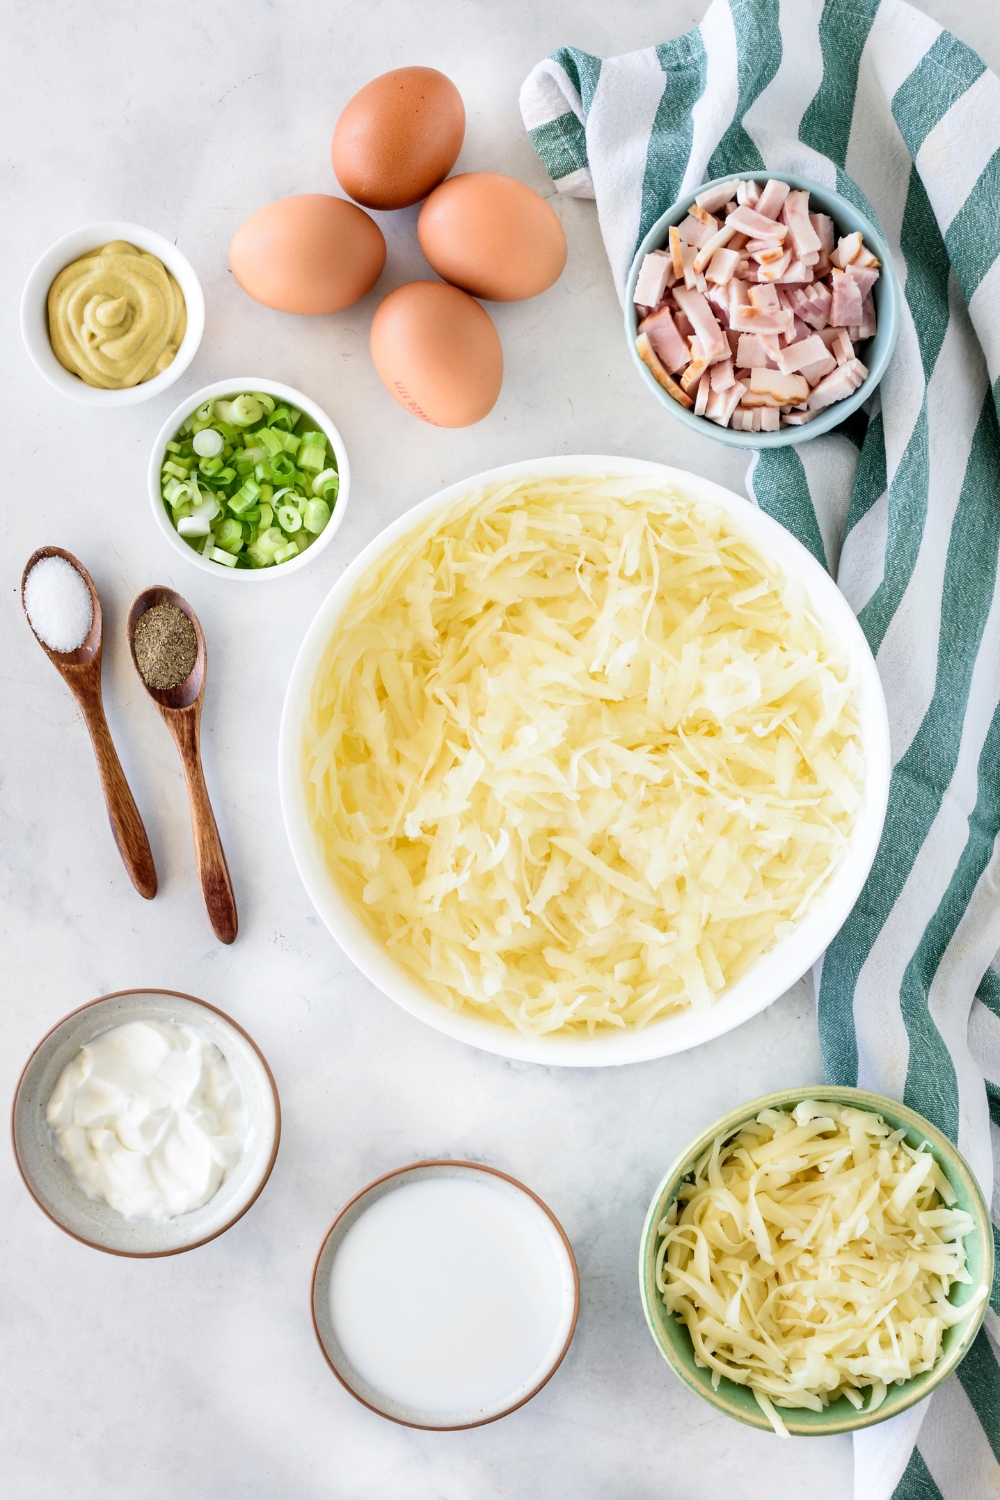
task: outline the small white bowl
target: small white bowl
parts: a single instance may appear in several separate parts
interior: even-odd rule
[[[527,1403],[546,1385],[561,1364],[575,1335],[580,1303],[580,1280],[572,1244],[550,1208],[526,1186],[499,1170],[477,1163],[458,1160],[419,1161],[386,1174],[364,1187],[341,1209],[325,1235],[314,1266],[311,1299],[314,1330],[327,1363],[345,1389],[368,1409],[401,1425],[436,1431],[464,1430],[497,1421]],[[455,1178],[471,1180],[516,1201],[521,1213],[527,1213],[541,1230],[553,1258],[560,1285],[560,1308],[548,1350],[535,1369],[490,1405],[443,1411],[427,1411],[401,1402],[377,1388],[356,1369],[338,1339],[331,1310],[330,1285],[336,1257],[349,1230],[374,1203],[399,1188],[430,1178]],[[405,1295],[405,1250],[400,1270],[404,1280],[397,1292],[387,1286],[386,1296]]]
[[[211,1005],[178,992],[151,989],[116,992],[93,1001],[63,1018],[38,1044],[24,1068],[15,1093],[12,1114],[12,1136],[15,1157],[25,1185],[41,1209],[65,1232],[91,1247],[122,1256],[145,1258],[173,1255],[207,1243],[235,1224],[257,1199],[271,1173],[280,1141],[280,1105],[273,1076],[259,1048],[235,1021]],[[59,1155],[45,1117],[46,1108],[61,1073],[85,1045],[113,1027],[139,1020],[174,1021],[196,1027],[220,1047],[239,1083],[248,1112],[249,1130],[243,1154],[208,1204],[169,1221],[126,1218],[104,1201],[88,1198]]]
[[[342,436],[328,415],[311,399],[292,387],[256,376],[247,376],[218,381],[194,393],[178,406],[163,425],[153,445],[148,473],[149,493],[157,525],[172,547],[202,572],[232,580],[251,582],[287,576],[309,564],[315,556],[326,548],[341,525],[350,490],[350,465]],[[302,411],[326,433],[334,452],[339,475],[339,491],[329,522],[313,543],[295,558],[272,567],[248,569],[229,568],[208,561],[182,539],[168,516],[161,494],[161,471],[167,444],[184,420],[207,400],[253,390],[277,397]]]
[[[305,637],[288,682],[279,735],[279,785],[286,832],[300,876],[317,911],[348,957],[380,990],[408,1012],[455,1039],[505,1057],[547,1065],[604,1066],[653,1059],[689,1049],[730,1030],[766,1008],[810,968],[846,920],[864,884],[878,848],[887,804],[890,773],[889,731],[884,697],[871,650],[849,605],[825,569],[792,534],[745,499],[700,476],[652,462],[619,457],[568,455],[524,461],[491,470],[451,486],[412,508],[373,540],[346,569],[321,605]],[[712,503],[726,511],[787,577],[799,579],[816,616],[842,646],[857,674],[860,731],[866,762],[863,795],[843,859],[794,930],[763,955],[706,1010],[688,1010],[648,1025],[601,1036],[527,1036],[511,1026],[472,1013],[468,1007],[453,1013],[407,973],[357,915],[333,879],[311,826],[302,778],[302,743],[314,677],[339,619],[362,575],[400,538],[471,491],[497,483],[582,476],[604,477],[648,475],[651,483],[672,486],[693,499]]]
[[[65,395],[89,405],[109,408],[133,405],[159,395],[177,381],[190,364],[200,344],[204,329],[205,307],[203,292],[192,266],[176,246],[162,236],[141,226],[122,221],[106,221],[83,226],[60,239],[41,256],[29,275],[22,295],[20,315],[22,336],[31,361],[47,382]],[[50,343],[47,312],[48,291],[59,271],[81,256],[114,240],[125,240],[158,257],[178,283],[186,301],[187,325],[183,342],[169,367],[151,380],[126,389],[108,390],[87,385],[82,379],[66,370],[55,356]]]

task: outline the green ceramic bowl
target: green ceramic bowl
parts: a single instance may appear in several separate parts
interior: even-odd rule
[[[626,337],[634,365],[651,395],[675,418],[688,427],[725,444],[744,449],[762,449],[803,443],[834,429],[869,399],[882,377],[894,349],[898,335],[900,292],[888,246],[876,225],[841,194],[810,179],[793,174],[761,171],[714,179],[688,191],[655,222],[638,247],[626,285],[624,319]],[[854,393],[822,411],[805,426],[785,427],[773,433],[748,433],[721,426],[682,407],[657,382],[639,356],[635,344],[638,325],[637,310],[632,298],[643,257],[650,251],[665,246],[670,225],[682,222],[696,196],[712,187],[741,176],[760,178],[770,177],[789,184],[792,189],[808,189],[814,208],[832,217],[838,235],[861,231],[865,242],[882,263],[882,271],[873,291],[878,330],[863,352],[869,375]]]
[[[750,1390],[723,1377],[718,1390],[712,1390],[711,1372],[695,1365],[693,1346],[686,1327],[666,1311],[656,1287],[655,1262],[659,1237],[657,1227],[695,1161],[718,1135],[730,1137],[766,1108],[787,1109],[806,1099],[827,1100],[879,1113],[893,1129],[906,1128],[906,1142],[915,1147],[926,1141],[957,1194],[958,1206],[971,1215],[976,1225],[965,1240],[971,1284],[959,1284],[950,1298],[958,1306],[968,1301],[980,1284],[993,1285],[994,1245],[988,1206],[969,1166],[949,1140],[927,1120],[904,1105],[883,1096],[853,1088],[817,1085],[783,1091],[758,1098],[727,1114],[699,1135],[674,1163],[655,1192],[643,1229],[639,1261],[640,1294],[650,1331],[665,1360],[684,1383],[720,1411],[746,1424],[767,1431],[773,1430]],[[978,1333],[987,1305],[986,1300],[966,1322],[944,1331],[942,1356],[933,1369],[899,1385],[890,1385],[886,1398],[876,1412],[858,1411],[842,1398],[820,1411],[778,1409],[790,1434],[824,1436],[851,1431],[879,1423],[927,1397],[961,1361]]]

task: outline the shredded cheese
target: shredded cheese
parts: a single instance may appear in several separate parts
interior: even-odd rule
[[[828,1102],[804,1101],[789,1112],[765,1110],[727,1141],[719,1136],[699,1160],[658,1227],[657,1284],[665,1305],[690,1331],[697,1366],[710,1368],[715,1389],[723,1376],[749,1387],[777,1432],[787,1433],[776,1407],[821,1410],[842,1395],[860,1411],[867,1390],[869,1413],[882,1405],[890,1382],[899,1384],[933,1367],[941,1356],[943,1331],[973,1314],[988,1292],[983,1285],[960,1308],[948,1300],[956,1283],[971,1283],[963,1240],[975,1225],[971,1216],[955,1207],[955,1191],[928,1149],[914,1149],[877,1114]]]
[[[312,824],[334,879],[369,927],[423,987],[455,1011],[466,1005],[529,1033],[643,1026],[688,1006],[706,1007],[798,921],[844,852],[859,801],[863,766],[853,679],[846,658],[813,617],[799,584],[783,578],[724,511],[637,477],[514,482],[474,492],[397,541],[361,579],[338,624],[315,679],[304,745],[304,770]]]

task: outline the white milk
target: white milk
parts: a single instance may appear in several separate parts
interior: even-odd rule
[[[393,1189],[371,1205],[349,1229],[336,1254],[329,1283],[333,1328],[345,1354],[358,1373],[379,1393],[407,1406],[434,1413],[460,1412],[492,1405],[519,1392],[523,1395],[548,1374],[568,1331],[567,1257],[553,1223],[529,1197],[464,1176],[427,1178]]]

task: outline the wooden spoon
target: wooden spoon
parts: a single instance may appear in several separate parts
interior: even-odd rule
[[[52,649],[32,630],[43,649],[71,690],[81,709],[92,740],[108,814],[115,841],[126,869],[137,891],[146,899],[153,899],[157,890],[157,878],[147,835],[113,744],[103,708],[101,681],[103,624],[100,600],[90,575],[74,555],[58,547],[43,547],[32,554],[22,574],[21,597],[23,608],[25,580],[35,564],[48,557],[60,557],[76,569],[89,589],[93,610],[91,628],[83,644],[72,652],[60,652]]]
[[[206,909],[215,934],[222,943],[231,944],[237,936],[238,920],[232,884],[205,781],[200,752],[200,721],[207,665],[205,641],[199,621],[188,603],[175,591],[163,586],[153,586],[140,593],[133,602],[127,619],[127,631],[130,650],[140,680],[162,716],[178,748],[187,786],[197,867]],[[186,679],[173,689],[157,689],[146,683],[136,659],[134,639],[136,624],[146,611],[159,604],[171,604],[185,614],[192,625],[197,639],[197,654],[194,666]]]

